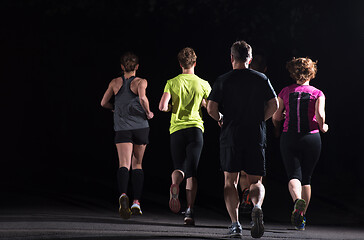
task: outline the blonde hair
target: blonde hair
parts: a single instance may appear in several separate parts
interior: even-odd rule
[[[317,71],[317,61],[313,62],[310,58],[306,57],[307,58],[293,58],[291,61],[287,62],[286,67],[290,74],[291,78],[292,78],[299,83],[306,83],[304,82],[309,81],[314,78],[315,78]]]
[[[184,69],[188,69],[192,67],[196,63],[197,57],[193,49],[189,47],[185,47],[187,48],[184,48],[179,52],[177,57],[179,62]]]

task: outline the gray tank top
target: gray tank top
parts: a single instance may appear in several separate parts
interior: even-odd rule
[[[140,103],[139,96],[133,93],[130,89],[130,84],[135,77],[136,76],[126,79],[122,76],[123,81],[123,85],[115,96],[114,121],[114,131],[129,130],[145,128],[149,127],[148,121],[144,110]]]

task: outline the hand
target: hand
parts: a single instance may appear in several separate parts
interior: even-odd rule
[[[326,123],[322,126],[324,127],[320,130],[324,133],[326,133],[327,132],[329,128],[327,124]]]
[[[146,114],[147,118],[148,119],[152,119],[154,117],[154,113],[150,111],[150,112]]]

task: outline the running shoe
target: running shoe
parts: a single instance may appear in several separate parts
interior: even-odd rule
[[[242,196],[242,200],[239,207],[241,215],[242,214],[247,214],[251,213],[253,206],[252,202],[249,195],[249,189],[247,188],[245,189],[244,190]]]
[[[124,193],[119,197],[119,213],[121,217],[125,219],[129,219],[131,215],[131,211],[129,207],[129,200],[128,196]]]
[[[294,227],[295,225],[295,228],[299,228],[302,224],[304,220],[304,211],[306,207],[306,203],[305,200],[301,199],[297,199],[295,202],[294,206],[294,210],[292,211],[291,218],[291,222]]]
[[[263,213],[262,209],[259,207],[254,207],[252,210],[251,216],[252,220],[251,235],[254,238],[260,238],[263,236],[264,232]]]
[[[170,188],[170,195],[169,206],[172,212],[177,213],[180,211],[180,206],[181,208],[180,202],[178,198],[179,194],[179,186],[176,184],[172,184]]]
[[[189,208],[187,208],[185,212],[184,223],[184,225],[188,225],[193,226],[195,225],[194,218],[194,214],[193,209]]]
[[[296,225],[295,228],[297,230],[303,231],[304,229],[305,231],[306,219],[304,215],[303,221],[301,225],[297,227]]]
[[[232,224],[229,228],[228,237],[233,238],[241,238],[242,236],[242,228],[239,222],[236,222]]]
[[[131,208],[132,215],[142,215],[142,210],[141,212],[140,204],[138,203],[134,203],[131,207]]]

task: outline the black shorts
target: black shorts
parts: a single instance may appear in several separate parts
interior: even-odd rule
[[[243,171],[250,175],[264,176],[266,175],[265,160],[265,148],[260,144],[248,144],[244,146],[220,147],[220,161],[222,170],[231,173]]]
[[[129,142],[138,145],[144,145],[149,143],[149,138],[148,140],[149,134],[149,127],[147,128],[138,129],[132,130],[128,130],[116,131],[115,134],[115,144],[120,143],[125,143]]]
[[[203,146],[203,133],[201,129],[196,127],[193,127],[184,129],[175,132],[170,135],[171,152],[174,168],[182,171],[185,173],[185,178],[196,177],[197,173],[197,170]]]

